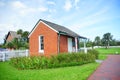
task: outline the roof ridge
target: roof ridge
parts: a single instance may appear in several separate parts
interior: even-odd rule
[[[58,32],[61,33],[65,33],[65,35],[73,37],[85,38],[86,40],[86,37],[81,36],[70,29],[64,26],[51,22],[43,19],[39,19],[39,20],[35,25],[31,32],[30,33],[28,37],[30,37],[34,30],[36,29],[38,23],[39,24],[41,22],[43,22],[44,23],[52,29],[53,29]]]
[[[11,32],[15,32],[18,33],[16,31],[8,31]]]
[[[78,34],[68,28],[67,28],[64,26],[51,22],[46,20],[40,19],[40,21],[42,21],[46,23],[46,22],[54,24],[59,26],[60,27],[66,28],[65,29],[70,31],[75,34],[77,35],[75,36],[80,36]],[[51,27],[53,28],[52,25]],[[62,32],[64,32],[63,30]],[[49,25],[49,24],[48,23],[48,25]],[[58,31],[58,30],[57,29],[57,31]]]
[[[63,26],[56,23],[52,22],[42,19],[39,19],[44,22],[45,21],[56,25],[61,26],[65,28],[67,28]]]

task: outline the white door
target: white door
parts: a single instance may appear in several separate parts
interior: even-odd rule
[[[72,38],[68,38],[68,52],[72,52]]]

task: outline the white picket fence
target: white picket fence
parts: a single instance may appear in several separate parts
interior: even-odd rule
[[[29,56],[29,50],[14,50],[10,51],[9,50],[5,51],[1,51],[0,54],[0,61],[6,61],[11,59],[9,58],[18,57]]]

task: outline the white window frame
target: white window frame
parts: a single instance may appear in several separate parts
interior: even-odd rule
[[[44,36],[42,35],[40,35],[39,38],[39,53],[44,53],[44,48],[42,51],[41,46],[41,37],[43,36],[43,45],[44,43]]]

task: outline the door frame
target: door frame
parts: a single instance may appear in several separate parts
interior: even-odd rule
[[[68,36],[68,52],[72,52],[72,38],[69,38]]]

